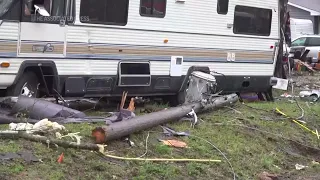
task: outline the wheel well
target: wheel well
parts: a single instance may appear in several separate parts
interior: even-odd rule
[[[49,93],[50,94],[54,93],[54,90],[52,89],[56,89],[54,78],[54,72],[52,67],[48,66],[29,66],[25,68],[23,73],[30,72],[34,72],[37,77],[40,83],[39,90],[40,88],[40,96],[47,95],[47,94],[45,83],[47,85]],[[43,72],[43,76],[42,78],[42,74]]]

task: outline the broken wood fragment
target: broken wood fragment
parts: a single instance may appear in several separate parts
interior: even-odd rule
[[[302,61],[298,59],[294,59],[295,63],[296,63],[300,65],[304,66],[310,71],[313,73],[316,72],[313,68],[314,67],[312,67],[308,64],[307,63]]]
[[[134,112],[135,108],[135,103],[134,98],[131,98],[129,105],[127,109],[131,111],[132,112]]]

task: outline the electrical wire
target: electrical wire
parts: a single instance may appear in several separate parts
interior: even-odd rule
[[[221,160],[207,159],[170,159],[154,158],[134,158],[124,157],[116,156],[104,153],[101,154],[107,157],[119,160],[123,160],[138,161],[146,161],[163,162],[221,162]],[[101,153],[100,151],[99,153]]]
[[[201,137],[194,135],[190,135],[190,137],[195,137],[204,141],[208,143],[209,144],[218,151],[219,151],[219,152],[226,160],[230,167],[232,171],[234,180],[236,180],[236,175],[233,167],[230,161],[229,160],[221,150],[214,145],[214,144],[207,140]]]
[[[226,81],[227,79],[227,77],[222,73],[220,73],[215,71],[211,71],[211,73],[213,73],[218,74],[223,76]]]
[[[138,158],[142,158],[143,157],[147,154],[148,150],[148,140],[150,133],[149,131],[145,141],[146,145],[145,144],[146,150],[145,148],[145,153],[138,157]]]

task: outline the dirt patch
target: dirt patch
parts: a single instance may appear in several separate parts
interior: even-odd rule
[[[320,83],[319,79],[320,75],[320,72],[317,72],[313,74],[315,75],[311,75],[308,73],[303,73],[302,75],[296,74],[298,73],[293,73],[292,78],[292,79],[294,83],[294,87],[295,89],[300,91],[304,90],[315,89],[320,89]]]
[[[308,156],[312,158],[314,160],[318,162],[320,162],[320,150],[316,148],[307,146],[301,146],[303,145],[296,143],[298,142],[291,141],[290,144],[291,144],[291,148],[293,151],[294,152],[303,156]]]

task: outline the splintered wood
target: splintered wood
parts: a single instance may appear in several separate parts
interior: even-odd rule
[[[94,139],[95,137],[95,142],[98,144],[102,144],[102,143],[106,142],[106,134],[107,132],[101,127],[96,127],[98,128],[93,129],[91,134]],[[120,105],[120,110],[123,109],[125,104],[128,92],[123,92]],[[130,102],[127,109],[128,110],[132,112],[134,112],[135,108],[134,98],[131,98]]]
[[[120,109],[123,109],[125,104],[128,92],[124,91],[122,95],[120,107]],[[131,98],[129,105],[127,109],[132,112],[134,112],[135,108],[134,98]]]

